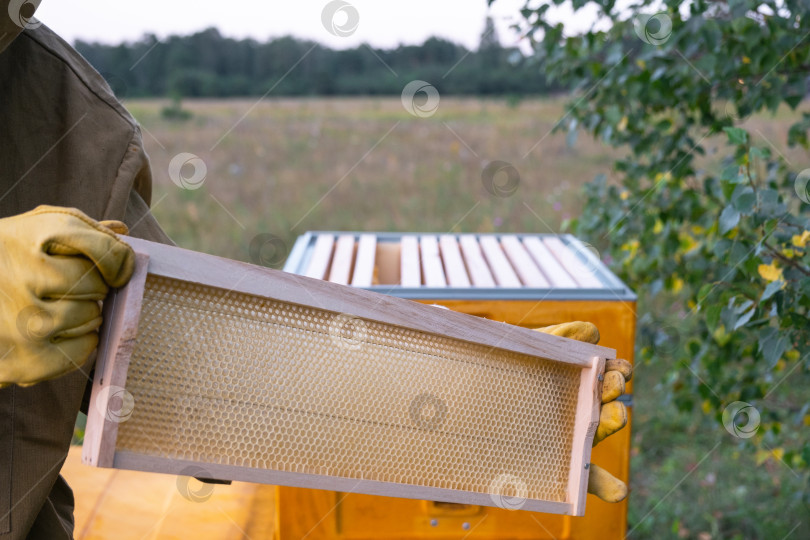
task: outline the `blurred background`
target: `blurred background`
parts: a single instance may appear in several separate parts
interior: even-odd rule
[[[572,233],[593,245],[602,259],[640,295],[628,530],[634,538],[810,538],[810,446],[808,310],[810,303],[810,211],[806,81],[810,60],[806,5],[801,2],[605,2],[441,1],[384,2],[356,1],[243,2],[239,6],[187,1],[111,4],[100,1],[45,2],[36,14],[91,62],[141,125],[154,176],[153,214],[179,246],[248,262],[251,239],[270,232],[288,248],[307,230]],[[519,171],[518,190],[495,197],[482,184],[482,168],[499,159]]]

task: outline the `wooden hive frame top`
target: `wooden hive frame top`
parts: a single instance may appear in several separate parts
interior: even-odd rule
[[[477,234],[310,231],[298,238],[284,266],[285,271],[411,299],[580,300],[634,301],[635,296],[632,291],[607,268],[593,248],[566,234]]]

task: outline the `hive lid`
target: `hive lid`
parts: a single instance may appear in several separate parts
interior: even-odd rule
[[[310,231],[298,238],[284,267],[284,271],[354,286],[399,297],[417,299],[569,300],[636,301],[635,293],[609,270],[593,250],[570,234],[471,234]]]

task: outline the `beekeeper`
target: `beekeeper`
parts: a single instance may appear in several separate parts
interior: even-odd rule
[[[114,234],[128,226],[130,235],[157,241],[169,241],[149,212],[152,178],[137,123],[118,101],[100,75],[69,45],[32,17],[39,1],[0,0],[0,265],[0,393],[0,538],[72,539],[73,495],[59,473],[66,457],[77,415],[90,379],[100,317],[99,302],[110,288],[126,283],[133,268],[133,252]]]

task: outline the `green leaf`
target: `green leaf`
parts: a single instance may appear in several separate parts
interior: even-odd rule
[[[804,96],[802,95],[792,95],[788,96],[784,96],[783,98],[785,102],[789,105],[791,109],[795,109],[801,102]]]
[[[756,147],[751,147],[749,152],[751,157],[763,160],[768,160],[772,154],[768,148]]]
[[[751,258],[752,254],[750,248],[742,243],[737,241],[735,241],[732,245],[730,252],[727,259],[731,265],[738,266]]]
[[[756,201],[756,196],[751,186],[740,184],[734,189],[731,198],[732,205],[741,213],[749,213],[753,208]]]
[[[740,219],[740,213],[737,209],[730,205],[727,205],[724,209],[719,218],[719,232],[724,235],[738,224]]]
[[[717,305],[712,305],[706,309],[706,323],[709,329],[713,331],[717,326],[722,308],[721,306]]]
[[[728,127],[724,127],[723,130],[727,133],[729,142],[736,145],[743,145],[747,144],[748,140],[748,132],[741,128]]]
[[[731,298],[727,306],[723,307],[721,311],[721,317],[725,328],[730,328],[732,332],[750,320],[756,307],[752,300],[747,300],[739,305],[735,305],[735,298]]]
[[[768,362],[768,366],[772,368],[781,357],[787,348],[789,342],[786,335],[780,330],[772,327],[767,327],[759,332],[758,350],[762,354],[764,359]]]
[[[719,259],[725,258],[728,252],[733,246],[733,242],[728,239],[721,239],[714,244],[713,250],[713,254]]]
[[[770,189],[763,189],[758,192],[758,201],[759,213],[768,217],[782,217],[787,210],[786,205],[779,200],[779,194],[777,191]]]
[[[708,296],[714,288],[714,283],[704,283],[699,290],[697,297],[699,304],[703,304],[706,300]]]
[[[743,178],[740,173],[740,169],[738,165],[730,165],[722,169],[721,176],[722,180],[734,183],[739,183]]]
[[[762,303],[770,298],[777,292],[785,286],[785,282],[781,280],[778,280],[768,283],[760,299]]]
[[[732,329],[735,330],[745,325],[752,317],[756,311],[756,307],[752,307],[750,310],[742,314],[737,320],[734,325]]]

